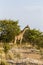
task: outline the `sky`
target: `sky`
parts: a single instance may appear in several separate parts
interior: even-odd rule
[[[43,0],[0,0],[0,19],[5,19],[18,20],[19,22],[19,24],[22,30],[26,25],[28,25],[31,27],[29,28],[35,28],[40,30],[43,31]]]

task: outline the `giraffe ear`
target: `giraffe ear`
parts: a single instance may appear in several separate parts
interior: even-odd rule
[[[28,25],[27,26],[28,28]]]

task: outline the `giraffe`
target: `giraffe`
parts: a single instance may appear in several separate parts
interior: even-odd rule
[[[20,41],[20,45],[21,44],[23,37],[24,34],[27,29],[30,29],[28,25],[18,34],[20,35],[15,36],[15,42],[14,43],[18,42],[17,41],[17,40]]]

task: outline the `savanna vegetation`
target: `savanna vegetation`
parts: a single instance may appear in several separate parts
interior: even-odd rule
[[[17,51],[16,49],[13,53],[11,47],[12,46],[14,51],[15,48],[14,47],[15,44],[14,44],[15,38],[15,36],[19,34],[21,31],[20,26],[18,22],[19,21],[9,20],[0,20],[0,59],[1,59],[0,63],[1,61],[0,65],[10,65],[4,60],[8,59],[7,60],[11,59],[9,60],[14,60],[14,58],[19,58],[19,59],[24,57],[25,55],[24,53],[24,55],[21,53],[17,52]],[[17,41],[16,45],[17,43],[18,45],[16,46],[20,45],[19,46],[25,45],[27,42],[27,45],[31,45],[33,49],[33,47],[40,49],[41,48],[42,50],[43,46],[43,32],[39,31],[41,30],[31,29],[29,26],[29,29],[25,31],[24,36],[23,34],[23,39],[21,45],[19,44],[18,44],[18,40]],[[43,52],[40,50],[41,57],[43,58]],[[12,42],[13,46],[9,44],[11,44]],[[28,51],[29,53],[30,48]],[[30,55],[32,53],[31,51]],[[1,47],[2,44],[2,49]],[[9,51],[10,48],[10,53]],[[22,47],[20,47],[20,48],[21,48]],[[23,46],[23,48],[24,48],[24,47]],[[22,49],[21,50],[22,52]],[[19,51],[19,50],[18,49],[18,51]],[[27,51],[27,50],[26,49],[26,51]],[[25,52],[25,51],[24,50],[24,52]]]
[[[15,36],[18,35],[21,30],[20,27],[20,25],[18,25],[18,21],[8,20],[0,20],[0,42],[6,43],[3,45],[5,45],[4,48],[7,48],[5,47],[6,45],[9,46],[7,45],[9,42],[13,42],[15,40]],[[40,48],[41,46],[43,49],[43,32],[40,31],[35,29],[28,29],[24,34],[23,41],[21,42],[25,44],[26,42],[29,43],[30,41],[30,45],[31,43],[34,47],[35,45]]]

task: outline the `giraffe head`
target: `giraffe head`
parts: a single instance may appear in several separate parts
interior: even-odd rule
[[[21,31],[21,34],[22,32],[24,33],[26,30],[30,29],[30,27],[28,25]],[[24,31],[24,32],[23,32]]]
[[[26,29],[30,29],[30,27],[28,25],[24,28]]]

